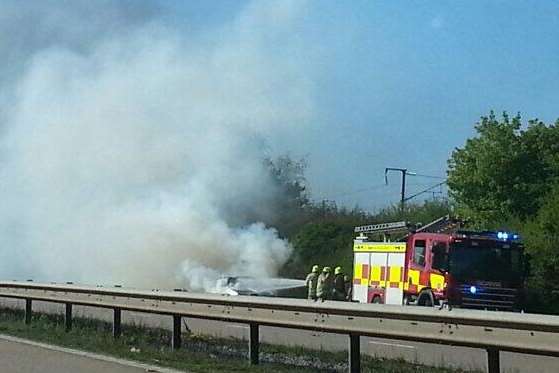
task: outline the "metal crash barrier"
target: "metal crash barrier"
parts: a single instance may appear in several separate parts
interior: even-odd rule
[[[0,297],[25,299],[25,323],[31,323],[32,301],[54,302],[66,305],[65,320],[67,331],[72,328],[72,306],[77,305],[113,309],[113,334],[116,339],[121,333],[121,311],[132,311],[173,316],[172,348],[181,348],[181,318],[186,317],[248,324],[250,328],[249,339],[249,359],[252,364],[259,364],[259,325],[344,334],[348,336],[348,359],[350,372],[360,372],[360,337],[365,336],[486,349],[489,373],[500,373],[500,351],[506,351],[559,357],[559,316],[465,310],[455,309],[451,311],[443,309],[334,302],[312,302],[307,300],[240,296],[228,296],[166,291],[149,291],[69,285],[15,282],[0,282]]]

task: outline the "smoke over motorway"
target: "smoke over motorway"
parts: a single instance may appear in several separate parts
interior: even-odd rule
[[[263,141],[284,135],[307,121],[312,114],[310,87],[303,68],[281,54],[270,53],[270,41],[280,43],[288,37],[291,24],[298,21],[302,2],[250,2],[235,19],[191,35],[163,24],[161,9],[136,2],[29,2],[9,1],[0,4],[0,69],[0,278],[34,278],[39,280],[114,283],[147,287],[185,286],[196,290],[210,287],[219,274],[230,273],[255,276],[274,276],[291,251],[288,243],[278,238],[275,230],[257,222],[237,221],[245,210],[265,209],[265,201],[275,192],[267,171],[262,167]],[[252,33],[253,28],[266,25],[264,34]]]

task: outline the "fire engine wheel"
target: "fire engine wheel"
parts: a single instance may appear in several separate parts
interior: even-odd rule
[[[381,302],[381,297],[377,295],[378,296],[374,296],[372,300],[372,303],[376,304],[380,304]]]
[[[419,306],[433,307],[434,305],[434,299],[433,295],[431,291],[424,291],[419,294],[417,304]]]

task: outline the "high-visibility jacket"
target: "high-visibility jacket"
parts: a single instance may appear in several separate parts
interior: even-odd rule
[[[333,298],[334,300],[345,301],[346,299],[346,286],[344,278],[344,276],[342,273],[335,275],[333,285]]]
[[[332,291],[333,281],[333,279],[331,273],[327,273],[323,272],[318,276],[317,291],[317,297],[324,300],[325,299],[330,299]]]
[[[348,276],[344,276],[345,286],[346,300],[348,301],[352,301],[352,295],[353,289],[351,281],[349,277]]]
[[[306,280],[306,285],[308,289],[308,299],[316,299],[317,295],[317,286],[319,274],[315,272],[312,272],[307,275]]]

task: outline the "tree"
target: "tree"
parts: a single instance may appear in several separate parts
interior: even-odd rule
[[[540,210],[535,218],[526,224],[524,231],[525,241],[527,248],[527,252],[531,255],[532,261],[532,274],[535,280],[539,282],[538,286],[550,286],[559,288],[556,284],[559,284],[559,184],[555,184],[553,188],[545,199]]]
[[[489,116],[483,117],[476,125],[477,136],[467,140],[464,148],[456,148],[449,159],[448,181],[451,197],[456,201],[459,213],[471,217],[473,221],[485,226],[508,220],[514,217],[523,220],[536,214],[544,197],[549,190],[550,183],[559,176],[559,122],[554,125],[548,126],[536,119],[528,122],[526,129],[522,129],[520,114],[511,119],[505,112],[499,121],[492,111]]]
[[[488,117],[482,117],[480,122],[476,125],[477,136],[468,140],[463,148],[456,148],[449,161],[448,182],[451,196],[456,202],[459,213],[466,214],[480,227],[487,229],[502,227],[512,228],[522,232],[532,268],[529,280],[528,305],[530,311],[559,313],[559,294],[555,284],[559,283],[559,120],[552,125],[548,125],[536,119],[523,126],[519,115],[511,119],[505,113],[499,121],[492,112]]]
[[[283,197],[295,206],[302,207],[309,203],[309,199],[307,193],[306,186],[307,182],[304,174],[307,167],[307,163],[306,159],[293,160],[290,156],[285,155],[279,157],[274,160],[267,158],[264,161],[265,166],[267,167],[275,184],[283,193]]]
[[[291,242],[295,250],[289,261],[284,267],[282,273],[287,276],[303,278],[309,272],[312,265],[317,264],[322,267],[325,266],[342,266],[346,273],[351,274],[352,268],[352,251],[353,231],[354,225],[348,221],[344,223],[329,221],[323,222],[316,222],[305,224],[293,238]]]
[[[271,198],[268,202],[268,210],[273,212],[266,220],[266,224],[273,226],[278,229],[281,236],[289,238],[305,218],[306,210],[310,202],[306,186],[307,182],[304,174],[307,167],[307,163],[305,159],[294,160],[290,157],[285,155],[274,159],[268,158],[264,160],[264,166],[268,170],[274,191]]]
[[[534,219],[527,223],[523,230],[524,239],[526,246],[526,250],[530,256],[530,263],[531,267],[529,283],[530,287],[537,290],[531,291],[532,299],[529,300],[534,312],[559,313],[559,192],[559,184],[556,183],[546,197],[537,215]]]

